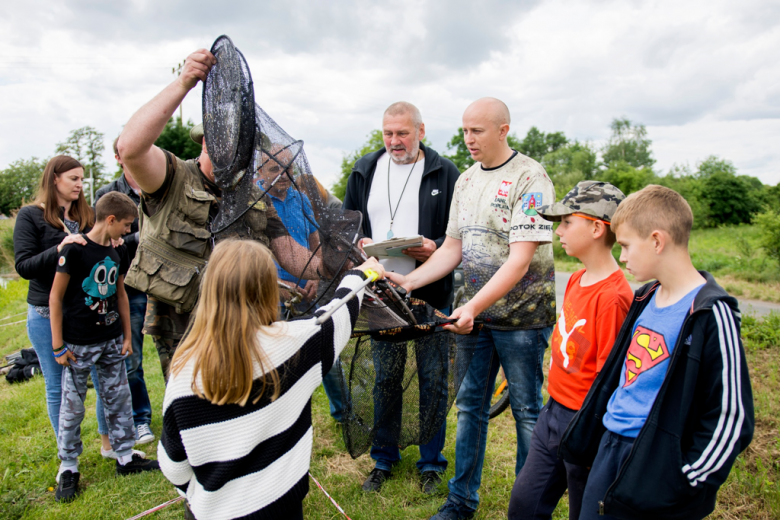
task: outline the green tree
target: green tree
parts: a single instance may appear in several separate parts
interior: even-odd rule
[[[525,155],[541,163],[544,156],[554,152],[567,145],[568,141],[563,132],[544,133],[534,126],[529,129],[524,139],[513,146],[510,140],[510,146]]]
[[[697,177],[701,183],[701,200],[708,207],[709,217],[709,225],[750,223],[754,214],[760,211],[760,196],[763,190],[763,185],[757,186],[751,177],[737,175],[737,170],[731,162],[714,156],[710,156],[698,165]]]
[[[181,117],[178,116],[169,120],[161,134],[155,142],[157,146],[170,152],[182,159],[186,160],[196,158],[201,154],[202,146],[190,139],[189,132],[195,124],[190,120],[183,124]]]
[[[641,189],[657,180],[657,178],[652,170],[648,168],[637,168],[630,164],[624,161],[616,161],[611,163],[607,169],[599,173],[598,179],[612,184],[619,188],[623,193],[627,195]]]
[[[621,161],[636,169],[644,168],[651,169],[655,162],[652,156],[651,145],[652,141],[647,138],[647,132],[645,126],[641,124],[633,125],[629,118],[615,119],[611,122],[612,135],[602,150],[602,158],[604,165],[608,168]]]
[[[0,171],[0,213],[7,215],[35,197],[47,160],[41,160],[34,157],[28,160],[21,159],[13,162],[5,169]]]
[[[702,193],[702,182],[687,164],[685,165],[673,165],[665,176],[658,178],[657,182],[662,185],[674,190],[684,197],[690,206],[694,217],[693,228],[697,228],[711,227],[712,223],[710,219],[710,209],[708,204],[703,200]]]
[[[341,176],[331,188],[331,193],[343,201],[345,196],[348,179],[355,163],[360,157],[384,147],[383,135],[381,130],[373,130],[367,136],[366,142],[357,150],[343,156],[341,167]]]
[[[452,161],[460,171],[462,173],[475,163],[465,144],[463,128],[459,127],[456,134],[452,138],[446,145],[448,150],[454,150],[454,153],[450,155],[444,155],[444,157]]]
[[[68,155],[78,160],[84,166],[84,177],[92,180],[94,191],[109,180],[109,176],[106,172],[106,168],[102,158],[105,148],[103,133],[90,126],[84,126],[71,132],[69,137],[63,142],[58,143],[54,153]]]
[[[597,178],[598,170],[597,154],[590,144],[575,141],[546,154],[542,158],[541,163],[553,182],[556,192],[556,199],[561,200],[579,181]]]

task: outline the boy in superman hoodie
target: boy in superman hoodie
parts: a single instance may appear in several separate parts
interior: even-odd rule
[[[638,281],[654,280],[638,290],[610,355],[562,439],[560,453],[565,462],[592,467],[584,493],[580,520],[601,519],[701,519],[714,510],[718,488],[726,479],[736,457],[751,443],[754,425],[752,392],[740,334],[740,316],[736,300],[725,292],[708,273],[697,271],[690,260],[687,245],[694,217],[685,199],[669,188],[652,185],[627,197],[619,206],[611,222],[622,250],[620,259]]]

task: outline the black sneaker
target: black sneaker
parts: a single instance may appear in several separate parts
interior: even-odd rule
[[[469,520],[473,518],[475,513],[474,511],[466,508],[462,508],[453,502],[447,501],[430,520]]]
[[[423,493],[428,495],[432,495],[437,493],[438,487],[442,480],[440,473],[435,471],[424,471],[421,475],[421,485]]]
[[[367,479],[363,484],[362,488],[364,492],[374,492],[380,490],[383,484],[391,475],[390,471],[383,470],[375,467],[370,473]]]
[[[134,453],[130,462],[125,465],[120,464],[118,459],[116,463],[116,475],[125,475],[144,472],[147,471],[159,471],[160,469],[158,461],[144,458]]]
[[[56,502],[67,502],[73,500],[79,493],[78,484],[80,476],[79,472],[74,473],[69,470],[67,470],[60,474],[59,483],[55,495]]]

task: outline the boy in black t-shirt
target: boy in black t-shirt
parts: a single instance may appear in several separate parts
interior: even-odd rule
[[[124,359],[132,350],[128,301],[123,282],[129,263],[124,245],[114,248],[112,242],[120,241],[122,235],[129,232],[131,224],[138,214],[137,207],[127,195],[113,191],[101,198],[96,205],[96,225],[85,235],[86,245],[68,244],[61,251],[50,297],[53,354],[59,364],[64,365],[58,443],[61,465],[57,476],[58,486],[55,497],[59,501],[71,500],[78,492],[78,457],[82,452],[80,427],[84,414],[84,400],[86,392],[86,380],[92,365],[96,365],[112,448],[117,454],[117,475],[159,469],[158,463],[133,453],[134,437],[131,397],[126,374]]]

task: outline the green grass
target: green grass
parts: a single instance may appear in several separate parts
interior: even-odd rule
[[[55,503],[53,488],[58,464],[56,444],[46,412],[43,378],[39,377],[23,384],[11,385],[0,378],[0,519],[125,519],[178,496],[161,474],[138,475],[120,478],[114,475],[114,463],[100,457],[95,413],[95,393],[90,389],[87,399],[87,412],[83,425],[84,452],[80,460],[82,495],[70,505]],[[780,331],[780,315],[774,314],[760,320],[745,316],[743,330],[756,410],[756,430],[752,444],[738,459],[726,483],[721,489],[713,519],[780,519]],[[411,447],[404,451],[402,461],[380,494],[363,494],[359,487],[374,464],[367,455],[354,460],[346,453],[339,429],[329,417],[327,401],[321,386],[313,396],[313,423],[315,431],[311,472],[354,520],[423,519],[432,516],[446,497],[446,484],[441,485],[439,496],[429,497],[420,493],[415,462],[418,457],[418,448]],[[515,428],[511,414],[506,413],[491,422],[480,492],[481,502],[476,519],[504,519],[514,478]],[[151,428],[158,436],[161,430],[160,412],[165,389],[153,343],[147,337],[144,348],[146,379],[154,412]],[[312,520],[334,520],[343,518],[313,483],[304,504],[305,518]],[[0,318],[25,310],[26,281],[16,281],[0,292]],[[0,354],[7,354],[28,345],[24,324],[0,328]],[[448,417],[447,438],[444,453],[450,463],[445,480],[453,475],[456,421],[454,408]],[[150,520],[182,518],[183,505],[178,503],[150,516]],[[555,519],[569,518],[565,496],[553,515]],[[142,447],[154,457],[156,444]]]

